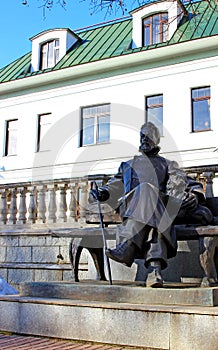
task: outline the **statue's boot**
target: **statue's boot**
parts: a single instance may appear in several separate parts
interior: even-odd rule
[[[148,273],[146,281],[146,287],[158,288],[162,288],[163,286],[163,280],[161,272],[161,264],[158,260],[156,261],[151,261],[148,268]]]
[[[106,252],[107,257],[111,258],[113,260],[123,264],[126,266],[131,267],[131,266],[134,261],[134,259],[136,251],[136,245],[130,240],[126,240],[128,241],[123,242],[118,245],[117,245],[115,249],[107,249]]]
[[[120,236],[125,237],[125,241],[121,242],[115,249],[106,249],[106,255],[110,258],[127,266],[130,267],[134,261],[137,251],[141,246],[148,234],[151,228],[150,227],[145,229],[145,224],[131,219],[128,219],[122,227],[121,229]]]

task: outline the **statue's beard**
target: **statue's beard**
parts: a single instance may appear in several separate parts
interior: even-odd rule
[[[149,144],[144,144],[142,143],[139,147],[139,151],[143,153],[151,152],[152,150],[153,148],[154,150],[154,146],[148,145]]]
[[[160,149],[160,147],[158,146],[153,146],[149,145],[151,146],[145,144],[141,144],[139,147],[139,151],[144,154],[149,155],[154,155],[159,153]]]

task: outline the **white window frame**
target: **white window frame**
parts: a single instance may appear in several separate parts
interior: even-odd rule
[[[205,131],[210,131],[211,129],[211,116],[210,109],[211,91],[211,87],[209,86],[204,86],[202,87],[192,88],[191,91],[191,99],[192,119],[191,117],[192,123],[192,131],[193,133]],[[199,122],[201,117],[205,118],[204,119],[204,126],[197,128],[198,122]],[[203,106],[201,106],[200,110],[199,107],[199,103],[205,102],[203,107],[207,109],[202,110]],[[199,114],[198,112],[198,108],[199,110]],[[194,95],[195,92],[195,97]]]
[[[50,40],[41,44],[40,51],[40,69],[42,70],[53,67],[56,65],[59,60],[60,42],[60,41],[57,37],[57,39]]]
[[[36,152],[48,151],[48,144],[46,141],[45,136],[47,132],[51,126],[52,122],[52,113],[41,113],[43,114],[38,114],[37,119],[37,129],[36,148]]]
[[[17,118],[15,119],[6,120],[5,125],[5,139],[4,156],[8,156],[17,155],[17,151],[18,137],[17,138],[18,130],[18,120]]]
[[[110,106],[109,102],[104,104],[96,105],[91,106],[81,107],[81,126],[80,143],[80,147],[85,146],[100,144],[109,142],[110,140]],[[103,141],[99,140],[99,127],[98,118],[100,117],[109,117],[109,136],[107,139]],[[94,118],[93,129],[93,134],[91,135],[93,138],[93,142],[85,142],[84,123],[84,119]]]
[[[145,111],[146,117],[145,115],[146,122],[150,122],[149,121],[156,125],[160,132],[160,135],[163,136],[163,107],[164,109],[163,101],[163,94],[155,94],[153,95],[145,96]],[[160,108],[162,109],[161,120],[153,118],[149,118],[149,111],[156,110],[157,112]],[[162,97],[162,102],[156,103],[151,104],[153,105],[148,106],[148,100],[153,98],[153,99],[157,98]]]

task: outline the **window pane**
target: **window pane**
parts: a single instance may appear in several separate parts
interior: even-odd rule
[[[48,57],[47,61],[48,63],[47,68],[52,67],[54,64],[54,43],[53,41],[49,43],[48,44]]]
[[[46,141],[46,135],[50,127],[52,122],[51,117],[52,119],[52,114],[50,113],[48,114],[39,115],[38,120],[38,142],[37,151],[39,151],[48,150],[49,148],[48,141],[48,137]]]
[[[47,44],[45,44],[41,46],[41,69],[43,69],[47,68]]]
[[[160,41],[164,42],[168,40],[168,14],[162,14],[162,40]]]
[[[59,39],[56,39],[45,43],[41,45],[41,51],[40,55],[41,55],[40,69],[44,69],[52,67],[59,61]]]
[[[211,129],[210,114],[210,89],[211,88],[207,87],[206,88],[194,89],[192,91],[192,127],[193,131],[198,131],[209,130]]]
[[[144,30],[143,34],[144,38],[143,41],[143,45],[145,46],[150,44],[150,32],[151,32],[150,28],[151,22],[150,18],[145,20],[144,19],[143,27],[144,25]]]
[[[153,16],[152,27],[152,44],[159,43],[160,41],[160,34],[161,30],[160,25],[160,18],[158,14],[157,16]]]
[[[6,155],[16,155],[17,153],[17,126],[18,120],[7,121],[7,133],[6,138],[7,142],[6,149]]]
[[[100,116],[102,117],[98,117],[98,142],[105,142],[110,140],[110,116]]]
[[[155,14],[143,20],[143,41],[142,45],[146,46],[147,45],[161,43],[168,40],[168,14],[166,13],[158,13],[160,14]]]
[[[81,146],[86,145],[95,144],[110,141],[110,104],[105,104],[107,105],[102,105],[83,108],[82,111],[82,125],[83,125]]]
[[[163,95],[158,95],[156,96],[147,97],[146,100],[146,120],[151,122],[155,124],[158,128],[160,132],[161,136],[163,136]]]
[[[94,124],[95,118],[93,117],[89,117],[91,118],[85,118],[83,121],[83,140],[82,144],[85,145],[94,144],[94,131],[95,127]]]

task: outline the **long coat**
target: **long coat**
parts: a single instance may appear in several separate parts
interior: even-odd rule
[[[122,162],[116,175],[106,184],[105,188],[110,194],[108,203],[115,209],[116,209],[124,220],[129,218],[143,223],[157,229],[164,237],[168,247],[168,257],[175,256],[177,247],[175,232],[172,228],[172,224],[179,213],[181,205],[188,188],[189,192],[193,188],[202,195],[203,191],[201,184],[197,182],[193,181],[193,183],[189,182],[185,172],[178,167],[177,163],[166,159],[157,154],[146,155],[142,154],[131,159],[126,162]]]

